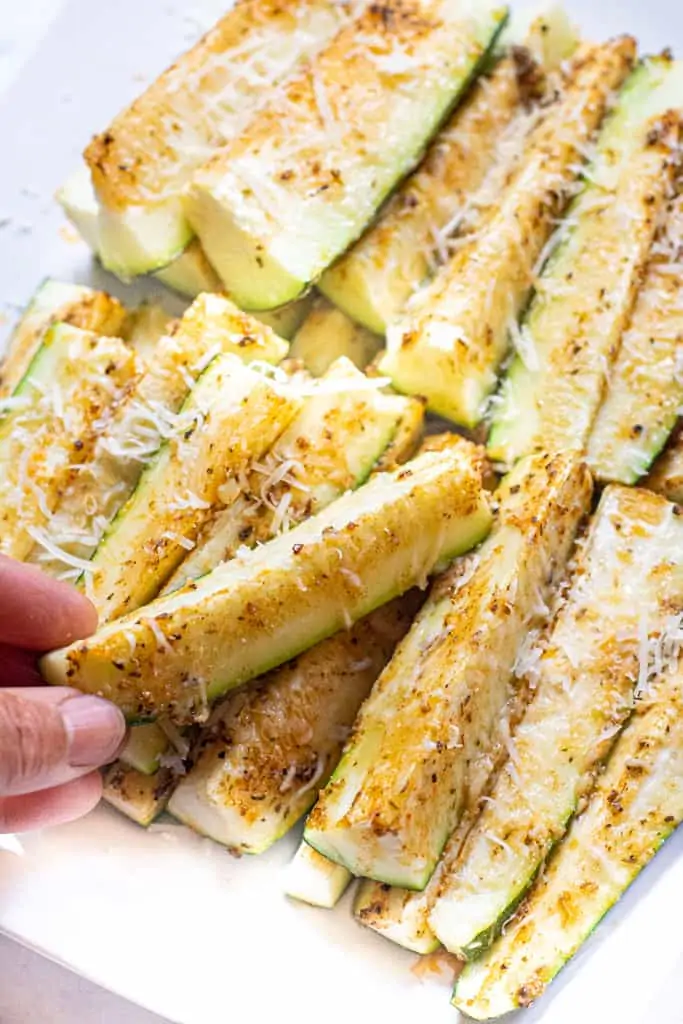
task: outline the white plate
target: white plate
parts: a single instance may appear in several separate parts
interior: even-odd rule
[[[249,1021],[309,1019],[335,1024],[455,1022],[447,980],[419,980],[411,970],[418,959],[354,924],[347,899],[332,913],[294,905],[280,895],[280,872],[293,850],[294,836],[263,857],[234,859],[225,850],[173,824],[147,833],[102,807],[84,821],[23,838],[24,856],[0,851],[0,929],[109,988],[181,1024],[213,1024],[246,1015]],[[92,266],[85,247],[74,242],[50,196],[75,164],[85,140],[191,39],[199,25],[228,5],[220,0],[204,0],[189,11],[167,0],[119,0],[113,5],[77,0],[71,3],[0,108],[0,221],[11,218],[0,231],[0,298],[9,324],[44,275],[108,286],[125,300],[135,295]],[[683,907],[683,832],[674,837],[537,1006],[523,1016],[526,1024],[646,1024],[683,1023],[680,928]],[[644,50],[673,45],[683,55],[683,7],[679,0],[574,0],[571,6],[586,32],[596,38],[628,30],[639,36]]]

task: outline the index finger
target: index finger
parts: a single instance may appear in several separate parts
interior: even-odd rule
[[[49,650],[88,636],[97,628],[97,613],[90,601],[76,589],[68,584],[52,579],[33,566],[20,563],[0,554],[0,641],[18,647],[34,650]]]

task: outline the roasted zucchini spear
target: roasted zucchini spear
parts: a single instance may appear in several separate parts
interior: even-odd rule
[[[170,768],[166,767],[161,768],[153,775],[144,774],[119,761],[109,767],[104,774],[103,798],[117,810],[143,827],[149,826],[165,807],[175,784],[176,776]]]
[[[98,223],[99,250],[105,266],[124,278],[160,269],[176,259],[193,237],[182,209],[182,192],[195,169],[241,132],[272,89],[301,59],[311,55],[334,35],[345,19],[344,7],[326,0],[246,0],[233,7],[193,48],[186,52],[100,134],[94,138],[84,153],[100,204]]]
[[[499,511],[495,528],[481,549],[436,583],[432,594],[363,708],[341,761],[306,824],[305,839],[314,848],[349,868],[354,874],[413,889],[424,889],[449,835],[466,807],[471,762],[486,748],[510,698],[512,671],[526,631],[536,625],[551,585],[562,571],[579,522],[589,509],[591,478],[575,455],[528,460],[506,479],[498,493]]]
[[[640,284],[658,221],[671,194],[672,179],[680,147],[680,115],[666,113],[668,107],[678,107],[683,86],[683,66],[663,57],[644,62],[635,70],[618,98],[617,106],[602,131],[583,191],[575,200],[554,241],[559,244],[545,265],[519,332],[517,353],[495,404],[489,449],[492,458],[508,465],[531,451],[553,451],[571,447],[584,448],[607,382],[609,369],[616,353]]]
[[[430,410],[469,428],[481,420],[487,398],[495,387],[499,368],[509,348],[510,332],[526,301],[533,282],[535,266],[580,172],[582,154],[601,120],[614,88],[618,87],[631,66],[635,45],[632,39],[627,37],[581,51],[557,96],[528,137],[525,149],[500,197],[499,203],[472,236],[465,236],[463,243],[426,288],[416,293],[403,317],[390,326],[387,335],[387,352],[379,365],[391,378],[397,390],[426,396]]]
[[[308,371],[316,377],[323,375],[336,359],[344,356],[360,369],[364,369],[371,363],[382,347],[382,338],[351,320],[346,314],[320,295],[315,298],[310,311],[293,338],[289,356],[301,360]]]
[[[448,950],[466,958],[477,956],[490,944],[527,891],[544,860],[563,834],[632,708],[634,688],[647,672],[647,644],[661,633],[670,614],[683,607],[683,525],[671,504],[650,492],[611,485],[605,491],[584,546],[580,550],[568,598],[558,613],[546,647],[538,653],[536,691],[509,745],[510,756],[459,856],[444,871],[430,918],[433,930]]]
[[[683,504],[683,430],[679,422],[678,428],[667,447],[655,463],[652,470],[644,480],[643,485],[663,495],[673,502]]]
[[[245,309],[268,309],[296,298],[358,237],[396,184],[420,159],[427,143],[462,95],[505,20],[506,8],[490,0],[387,0],[382,5],[371,4],[261,108],[244,132],[193,175],[187,191],[186,212],[209,258],[237,303]]]
[[[491,513],[482,487],[478,464],[467,447],[426,453],[393,473],[379,474],[359,490],[337,500],[329,508],[285,534],[222,565],[200,579],[122,619],[105,626],[89,640],[49,654],[40,661],[47,682],[68,684],[112,698],[132,720],[167,714],[180,724],[207,717],[208,705],[230,689],[286,661],[426,579],[438,567],[478,543],[490,529]]]
[[[353,877],[347,869],[323,856],[302,840],[293,858],[286,868],[283,888],[286,896],[314,906],[330,909],[334,907],[346,890]]]
[[[681,638],[680,616],[673,616],[653,641],[660,651],[675,651],[674,658],[648,692],[642,693],[636,711],[619,738],[586,809],[572,824],[568,833],[522,907],[495,945],[480,959],[466,966],[457,983],[452,1003],[470,1018],[487,1020],[532,1003],[579,948],[683,819],[683,674],[677,664]]]

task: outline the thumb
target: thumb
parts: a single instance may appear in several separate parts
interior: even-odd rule
[[[63,687],[0,689],[0,796],[19,795],[55,787],[79,777],[114,759],[125,737],[125,721],[119,709],[105,700]]]

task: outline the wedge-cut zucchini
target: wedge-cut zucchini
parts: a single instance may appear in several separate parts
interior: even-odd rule
[[[104,622],[132,611],[157,595],[161,587],[194,544],[204,521],[213,508],[221,506],[224,484],[267,450],[301,407],[298,398],[241,363],[234,355],[217,355],[199,379],[181,411],[174,435],[167,440],[141,477],[133,494],[110,525],[93,557],[85,588]]]
[[[277,308],[263,311],[253,314],[258,321],[270,327],[279,337],[288,341],[292,340],[299,331],[311,311],[314,300],[314,295],[312,291],[300,298]],[[290,351],[290,355],[294,355],[294,353]]]
[[[503,936],[481,959],[467,966],[457,982],[453,1003],[469,1017],[483,1021],[531,1004],[575,953],[683,819],[683,677],[679,669],[665,675],[623,731],[584,813],[574,821],[567,835],[519,913],[507,927]]]
[[[420,400],[411,399],[405,407],[391,441],[382,454],[374,468],[373,473],[379,473],[393,470],[413,458],[419,450],[423,450],[425,423],[424,405]],[[456,435],[451,435],[455,444]],[[429,450],[437,450],[432,446]]]
[[[608,376],[607,395],[599,410],[588,441],[588,461],[594,474],[603,482],[633,483],[644,474],[663,447],[676,422],[683,399],[683,377],[681,373],[681,356],[683,352],[683,274],[680,267],[683,254],[683,197],[679,195],[668,208],[665,222],[655,242],[644,281],[638,296],[628,329],[624,334],[616,361]]]
[[[169,750],[169,740],[167,735],[157,723],[142,724],[130,730],[125,747],[121,754],[120,758],[125,764],[146,775],[152,775],[160,769],[160,758]]]
[[[337,358],[345,356],[360,369],[364,369],[371,363],[382,347],[382,339],[356,323],[322,296],[317,296],[308,315],[293,338],[290,354],[293,358],[301,359],[307,370],[315,376],[322,376]]]
[[[495,405],[489,450],[493,458],[508,465],[530,451],[584,448],[606,385],[607,378],[638,289],[660,215],[668,199],[680,141],[680,115],[664,116],[669,106],[678,106],[683,86],[683,64],[674,64],[664,56],[639,65],[624,87],[615,110],[602,131],[584,190],[575,200],[557,237],[559,244],[543,270],[535,294],[519,332],[518,350]]]
[[[214,714],[196,748],[194,766],[177,787],[168,806],[171,813],[198,832],[240,852],[263,853],[310,809],[339,759],[344,741],[360,706],[399,641],[405,634],[420,603],[419,591],[406,595],[316,646],[223,702]]]
[[[154,775],[144,774],[118,760],[104,772],[103,798],[116,809],[141,826],[148,827],[165,808],[176,781],[176,776],[170,768],[161,768]]]
[[[508,350],[511,328],[525,303],[533,280],[534,269],[580,171],[583,151],[604,113],[613,89],[620,84],[632,63],[634,41],[627,37],[587,50],[575,62],[556,99],[527,138],[525,148],[499,200],[478,231],[467,237],[427,287],[416,293],[404,315],[387,332],[387,352],[379,365],[400,391],[425,395],[431,410],[461,425],[472,427],[482,419],[486,402],[496,383],[499,367]]]
[[[320,392],[307,399],[302,410],[267,453],[252,469],[240,490],[236,481],[236,499],[208,518],[198,537],[195,549],[186,557],[166,586],[167,593],[204,574],[235,555],[239,548],[263,543],[321,510],[346,491],[362,484],[395,435],[402,415],[407,411],[406,400],[398,396],[384,394],[346,359],[339,359],[321,380]]]
[[[286,4],[272,0],[244,0],[227,13],[192,49],[185,53],[99,135],[94,138],[84,153],[100,204],[98,227],[100,253],[105,266],[124,278],[157,270],[174,260],[191,240],[192,232],[182,209],[182,192],[196,168],[242,131],[275,84],[285,77],[297,63],[324,45],[338,30],[346,17],[342,6],[326,0],[291,0]]]
[[[203,578],[98,631],[93,638],[42,658],[44,678],[110,697],[134,720],[167,713],[178,725],[207,716],[207,704],[234,687],[281,664],[421,582],[438,567],[479,542],[490,529],[491,515],[478,468],[466,441],[461,448],[424,454],[393,473],[381,474],[288,533],[218,567]]]
[[[95,254],[99,256],[100,249],[99,234],[99,208],[88,167],[84,164],[72,174],[58,191],[56,197],[70,221]],[[194,238],[180,255],[153,275],[159,281],[185,297],[194,298],[202,292],[219,292],[222,287],[220,280],[208,261],[198,240]]]
[[[635,683],[647,672],[647,640],[660,634],[668,614],[683,606],[683,525],[671,504],[649,492],[610,485],[604,493],[586,542],[580,553],[567,601],[560,609],[545,650],[540,653],[536,692],[510,744],[510,756],[459,857],[442,876],[440,889],[429,919],[437,936],[450,951],[467,958],[475,956],[488,946],[524,895],[554,844],[562,837],[579,801],[591,787],[594,775],[631,710]]]
[[[526,631],[538,622],[551,585],[563,568],[580,521],[588,510],[592,489],[590,476],[576,456],[529,459],[508,477],[499,490],[500,509],[496,526],[480,551],[437,583],[430,598],[364,706],[340,764],[308,820],[304,839],[321,853],[348,867],[354,874],[413,889],[425,888],[446,842],[466,807],[470,764],[487,744],[511,695],[511,674]]]
[[[127,318],[127,311],[116,299],[104,292],[97,291],[83,286],[46,279],[35,293],[10,339],[7,355],[0,366],[0,399],[12,393],[26,373],[33,358],[39,349],[46,331],[53,323],[62,322],[98,334],[119,337]]]
[[[667,447],[655,463],[652,470],[644,480],[643,485],[663,495],[673,502],[683,504],[683,430],[680,424]]]
[[[340,900],[353,878],[346,868],[326,858],[302,841],[293,859],[286,868],[284,882],[284,891],[287,896],[310,905],[328,909],[333,908]]]
[[[133,351],[120,339],[102,337],[69,325],[56,324],[48,329],[26,373],[12,394],[0,407],[0,552],[20,560],[26,558],[36,541],[42,541],[61,493],[82,463],[89,458],[97,439],[113,409],[139,377],[141,367]]]
[[[526,6],[515,7],[498,41],[498,48],[504,51],[506,47],[522,46],[529,51],[540,67],[549,72],[559,69],[563,63],[574,55],[580,43],[580,36],[563,5],[552,0],[542,2]]]
[[[149,365],[154,364],[158,345],[162,337],[166,335],[173,324],[173,320],[163,307],[154,303],[143,303],[130,313],[122,333],[124,340],[133,347],[142,360]]]
[[[496,160],[501,136],[520,109],[529,79],[524,77],[513,56],[498,62],[491,75],[480,80],[434,140],[418,170],[406,180],[382,210],[377,220],[355,245],[324,273],[318,285],[322,292],[349,315],[376,333],[383,335],[392,321],[402,312],[409,298],[433,271],[447,242],[442,230],[463,212],[469,197],[480,185],[489,169]]]
[[[246,130],[195,174],[188,188],[186,212],[216,270],[239,305],[247,309],[267,309],[290,301],[303,292],[360,234],[397,182],[418,163],[426,144],[463,93],[505,21],[506,9],[492,0],[389,0],[381,5],[372,4],[261,108]]]

